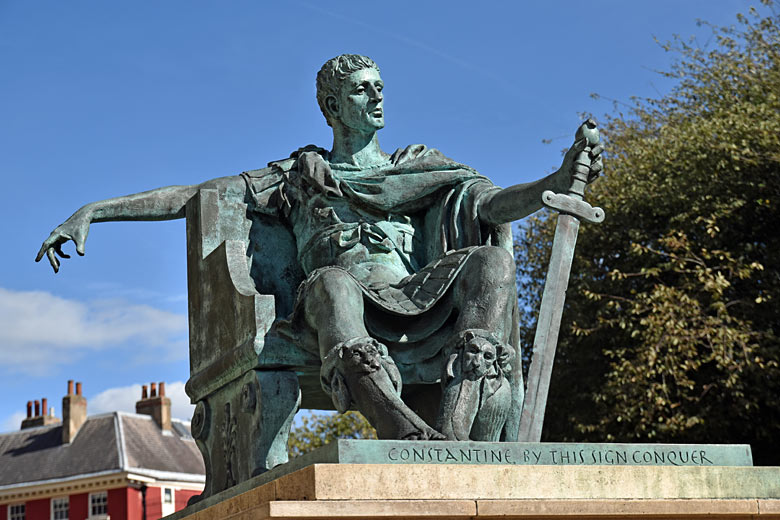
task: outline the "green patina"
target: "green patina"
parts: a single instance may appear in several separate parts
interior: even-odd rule
[[[343,55],[328,61],[317,75],[317,99],[334,136],[330,151],[310,145],[263,168],[190,186],[173,186],[88,204],[55,229],[40,248],[36,261],[47,256],[56,273],[64,244],[72,240],[82,256],[91,222],[187,218],[191,376],[186,391],[198,406],[192,427],[208,469],[205,497],[237,484],[286,461],[285,444],[292,416],[299,407],[361,410],[384,439],[474,441],[517,441],[524,398],[517,323],[517,307],[510,223],[541,209],[546,192],[553,194],[568,218],[582,207],[582,188],[601,171],[601,147],[585,135],[593,129],[584,125],[558,171],[534,182],[499,189],[472,169],[422,145],[412,145],[389,155],[380,149],[377,133],[384,126],[383,83],[377,64],[363,56]],[[565,281],[560,278],[556,290],[565,290]],[[574,250],[572,240],[560,249]]]

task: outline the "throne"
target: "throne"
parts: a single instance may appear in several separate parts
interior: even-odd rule
[[[190,378],[186,385],[186,392],[196,406],[191,425],[192,434],[203,456],[206,470],[206,484],[201,498],[208,497],[287,461],[287,441],[294,416],[300,406],[319,409],[334,409],[331,400],[322,390],[319,381],[319,358],[274,334],[271,329],[275,319],[290,315],[297,287],[304,277],[296,262],[278,260],[296,258],[295,242],[291,232],[271,219],[249,213],[248,204],[226,200],[215,189],[201,189],[186,205],[188,294],[190,350]]]

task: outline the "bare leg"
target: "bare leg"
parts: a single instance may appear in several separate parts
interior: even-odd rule
[[[387,353],[386,347],[370,337],[364,325],[364,306],[362,292],[357,283],[345,272],[339,269],[328,269],[321,272],[308,289],[305,304],[306,321],[317,332],[320,355],[323,362],[321,375],[325,391],[330,394],[338,411],[343,412],[353,406],[357,407],[376,429],[379,437],[387,439],[435,439],[444,437],[424,422],[400,399],[401,379],[395,364]]]
[[[320,355],[323,360],[335,345],[356,338],[369,336],[364,324],[364,306],[362,293],[356,282],[341,269],[325,269],[313,283],[306,298],[305,305],[306,322],[317,332]]]

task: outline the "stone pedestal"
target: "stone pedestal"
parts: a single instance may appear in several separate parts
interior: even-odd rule
[[[780,467],[621,466],[446,465],[442,464],[314,464],[233,496],[193,506],[175,515],[179,519],[195,520],[218,519],[358,519],[381,518],[406,519],[465,519],[646,518],[675,518],[780,519]]]

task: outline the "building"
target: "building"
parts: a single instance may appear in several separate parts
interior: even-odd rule
[[[136,404],[136,414],[116,412],[87,416],[87,400],[82,394],[81,383],[77,383],[74,392],[73,381],[69,381],[67,394],[62,401],[62,420],[54,416],[53,409],[47,410],[47,399],[27,403],[27,415],[18,431],[0,435],[0,520],[139,520],[156,519],[185,507],[190,497],[200,494],[205,482],[205,471],[201,455],[190,433],[189,424],[172,418],[170,399],[166,397],[164,383],[150,385],[149,393],[144,385],[141,398]]]

